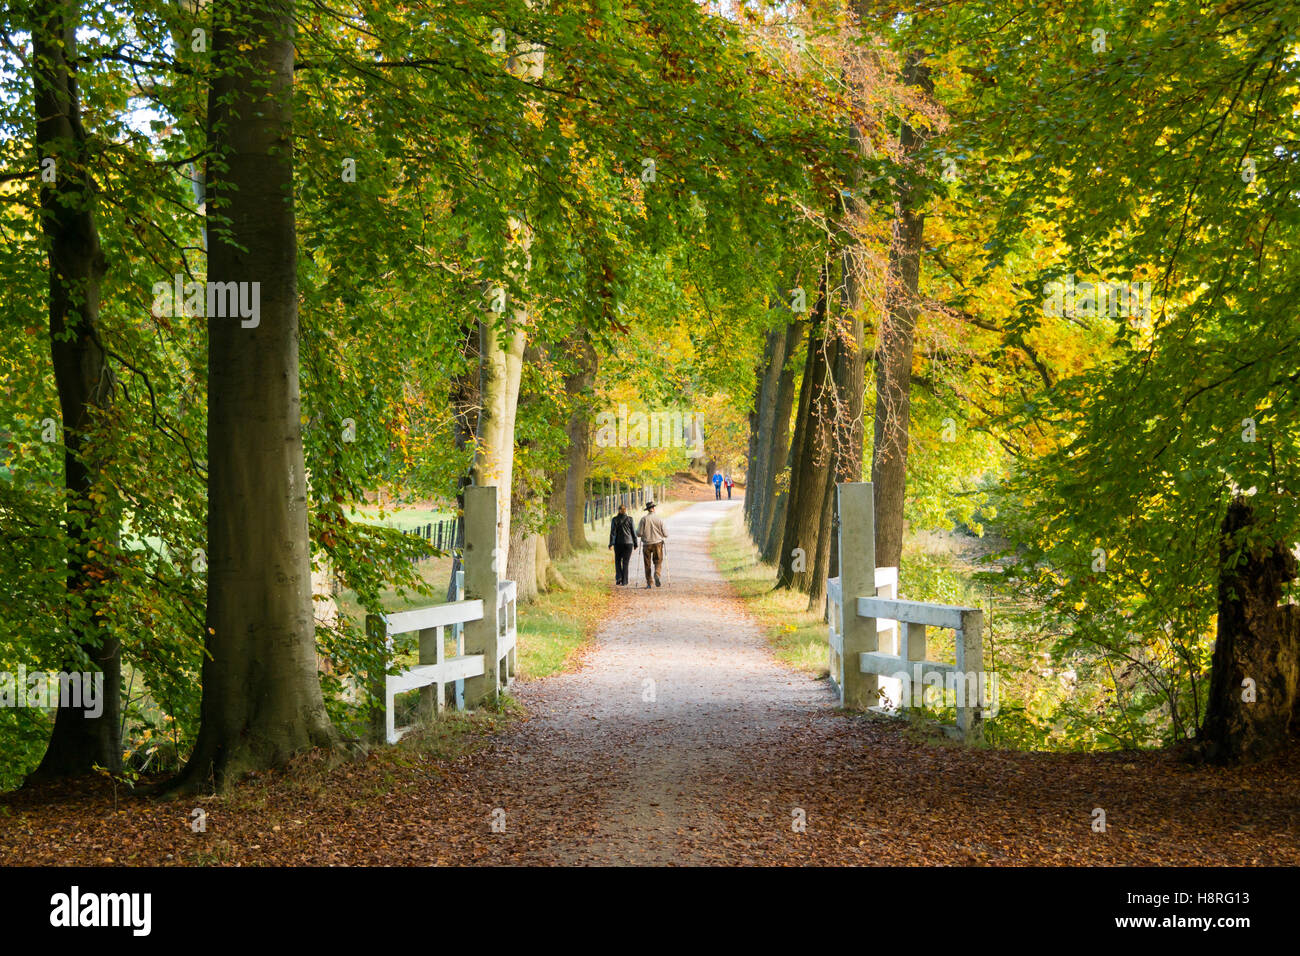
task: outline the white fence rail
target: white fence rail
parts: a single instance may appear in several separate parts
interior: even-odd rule
[[[496,697],[499,691],[510,686],[516,671],[517,625],[517,582],[499,578],[492,555],[496,524],[496,487],[467,487],[465,505],[465,572],[457,577],[459,600],[432,606],[367,617],[367,632],[376,642],[383,639],[388,657],[394,652],[396,636],[413,633],[418,635],[418,662],[413,666],[372,680],[371,693],[383,703],[382,712],[376,711],[373,734],[391,744],[397,742],[412,726],[396,727],[395,696],[413,690],[422,689],[420,711],[427,718],[445,711],[448,685],[456,684],[456,707],[478,706]],[[447,656],[448,628],[455,642],[456,654]],[[470,594],[494,595],[490,603],[479,597],[465,598],[466,588]]]
[[[878,706],[881,697],[894,698],[899,708],[922,707],[927,687],[942,687],[956,703],[957,727],[968,740],[979,736],[983,706],[989,703],[989,688],[996,695],[996,680],[982,670],[983,613],[980,609],[898,599],[898,568],[875,568],[874,507],[871,483],[848,483],[837,486],[840,526],[838,545],[841,577],[827,580],[829,629],[829,670],[843,706],[860,710]],[[954,630],[955,661],[951,663],[928,659],[927,627]],[[845,594],[845,581],[850,581],[848,598]],[[894,686],[881,688],[882,679]],[[874,586],[867,594],[867,580]]]
[[[843,684],[843,608],[841,578],[828,578],[827,585],[828,600],[830,604],[829,625],[830,678],[838,690]],[[898,568],[875,568],[875,595],[885,597],[897,597]],[[897,622],[889,619],[877,619],[878,634],[886,634],[886,640],[896,634]]]
[[[512,580],[503,580],[499,583],[498,596],[498,641],[497,650],[498,662],[503,666],[508,683],[513,680],[515,674],[517,635],[517,583]]]

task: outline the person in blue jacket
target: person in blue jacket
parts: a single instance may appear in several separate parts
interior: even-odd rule
[[[721,500],[721,491],[723,480],[722,472],[715,471],[712,477],[712,482],[715,489],[715,500]]]

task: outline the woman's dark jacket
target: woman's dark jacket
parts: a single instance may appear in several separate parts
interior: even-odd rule
[[[620,545],[635,548],[638,544],[633,520],[630,515],[622,514],[614,517],[611,523],[609,546]]]

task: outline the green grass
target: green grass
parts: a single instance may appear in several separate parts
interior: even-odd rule
[[[828,660],[827,627],[820,613],[807,610],[808,596],[796,591],[773,591],[777,571],[775,567],[758,561],[757,551],[744,528],[743,509],[735,508],[714,526],[712,537],[712,554],[721,572],[733,586],[763,630],[778,659],[797,670],[818,677],[828,676]]]
[[[380,593],[382,605],[386,613],[441,603],[445,601],[452,565],[452,557],[429,558],[418,565],[419,576],[432,587],[433,594],[428,596],[411,591],[400,593],[394,589],[388,589]],[[355,592],[349,589],[340,591],[335,597],[339,613],[361,622],[365,613],[357,601]]]
[[[390,506],[360,505],[348,510],[348,519],[359,523],[389,527],[407,530],[427,524],[445,521],[455,518],[454,512],[396,505]]]

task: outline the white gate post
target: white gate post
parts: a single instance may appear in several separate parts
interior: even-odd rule
[[[483,618],[464,624],[464,654],[469,655],[483,655],[484,674],[465,680],[465,702],[467,707],[474,708],[495,702],[500,688],[498,644],[499,628],[499,575],[496,564],[506,556],[495,554],[498,522],[497,499],[498,488],[491,486],[467,486],[464,490],[464,545],[465,597],[469,600],[477,599],[483,601]]]
[[[961,628],[955,633],[956,669],[960,686],[964,686],[964,700],[958,702],[957,713],[957,726],[968,742],[982,737],[982,702],[979,696],[983,673],[982,648],[983,611],[978,609],[967,609],[961,613]]]
[[[847,709],[864,710],[879,703],[877,675],[861,673],[859,653],[876,651],[879,645],[876,619],[860,617],[857,613],[857,598],[875,595],[875,561],[873,485],[869,482],[839,483],[836,488],[840,520],[838,548],[841,588],[843,637],[841,705]]]

